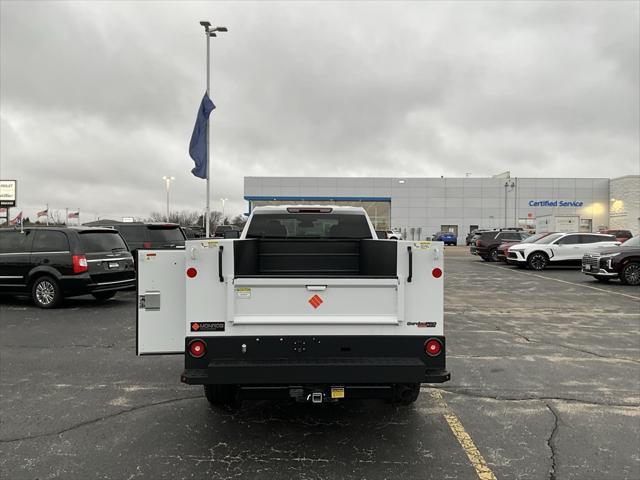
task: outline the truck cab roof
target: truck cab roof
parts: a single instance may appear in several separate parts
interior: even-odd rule
[[[361,207],[326,205],[300,205],[292,204],[290,205],[264,206],[253,207],[252,214],[277,213],[329,213],[352,214],[359,214],[366,215],[366,211]]]
[[[363,207],[324,205],[294,205],[267,206],[257,207],[253,210],[241,235],[240,239],[253,238],[323,238],[328,239],[347,238],[374,239],[378,238],[371,222]],[[263,218],[270,215],[270,219]]]

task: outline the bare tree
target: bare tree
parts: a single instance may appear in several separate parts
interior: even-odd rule
[[[247,221],[247,217],[241,214],[236,216],[232,219],[230,223],[233,225],[237,226],[242,229],[245,225]]]

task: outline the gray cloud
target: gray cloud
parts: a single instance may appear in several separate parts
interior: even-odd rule
[[[207,19],[227,25],[231,32],[213,40],[213,98],[218,107],[213,114],[213,199],[229,197],[228,211],[243,212],[242,179],[244,175],[322,175],[401,176],[488,175],[509,169],[518,176],[614,176],[640,172],[640,5],[636,2],[437,2],[423,3],[235,2],[2,2],[0,6],[1,36],[0,95],[0,176],[20,181],[20,204],[31,214],[47,202],[56,208],[77,207],[91,215],[144,215],[164,208],[162,175],[175,175],[171,204],[176,208],[195,209],[204,207],[204,183],[191,175],[187,146],[204,84],[204,39],[197,21]]]

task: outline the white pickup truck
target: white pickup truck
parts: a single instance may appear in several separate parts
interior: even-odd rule
[[[380,240],[362,207],[306,206],[256,207],[239,239],[200,239],[187,241],[185,250],[138,250],[137,355],[184,354],[186,365],[181,377],[183,383],[204,385],[205,395],[212,404],[233,405],[244,399],[285,398],[319,403],[351,398],[382,398],[398,404],[411,404],[418,396],[421,383],[443,383],[451,378],[445,367],[445,338],[443,332],[443,242]]]

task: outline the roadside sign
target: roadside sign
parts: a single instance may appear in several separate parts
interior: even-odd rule
[[[17,191],[17,180],[0,180],[0,207],[16,207]]]

